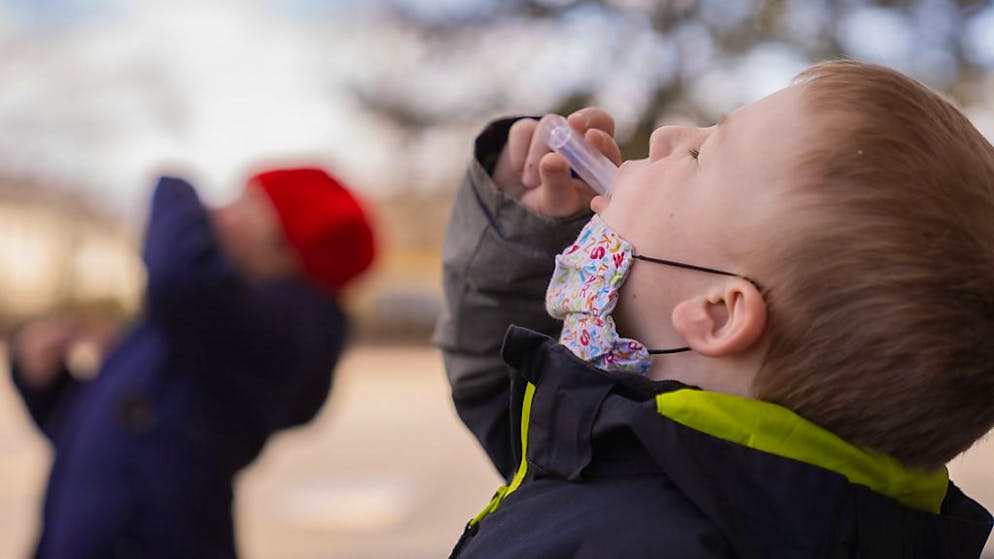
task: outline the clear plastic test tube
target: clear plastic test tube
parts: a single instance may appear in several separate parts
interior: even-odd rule
[[[540,139],[553,150],[565,158],[573,171],[597,193],[604,196],[609,196],[613,179],[618,169],[605,155],[596,150],[586,142],[582,135],[570,126],[565,118],[559,115],[550,115],[542,119],[539,129]]]

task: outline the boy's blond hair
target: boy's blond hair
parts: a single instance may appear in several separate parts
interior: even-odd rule
[[[994,425],[994,148],[954,106],[926,87],[893,70],[850,60],[818,64],[798,75],[806,110],[819,139],[804,150],[799,169],[802,182],[787,195],[788,208],[778,230],[753,256],[746,269],[764,284],[770,312],[768,354],[755,382],[756,397],[787,406],[851,442],[887,453],[912,467],[937,468],[972,445]]]

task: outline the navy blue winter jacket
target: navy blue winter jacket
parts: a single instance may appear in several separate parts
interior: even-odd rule
[[[162,178],[154,191],[144,252],[148,276],[145,317],[109,357],[93,382],[77,382],[66,373],[46,390],[31,390],[20,381],[14,362],[14,377],[31,414],[54,446],[54,458],[45,500],[43,531],[35,554],[41,558],[228,558],[236,556],[232,514],[232,477],[256,457],[272,432],[309,421],[324,403],[345,337],[345,316],[330,298],[311,287],[293,281],[258,285],[245,282],[222,253],[202,204],[191,186],[180,179]]]
[[[515,460],[515,473],[477,517],[470,521],[452,556],[463,559],[715,558],[866,558],[977,559],[991,530],[992,516],[947,479],[945,470],[928,475],[905,470],[888,458],[850,445],[774,404],[698,390],[673,381],[651,381],[631,373],[606,373],[584,362],[545,335],[512,326],[504,343],[503,358],[515,371],[509,383],[511,424],[506,439]],[[493,414],[504,414],[508,403],[493,402]]]

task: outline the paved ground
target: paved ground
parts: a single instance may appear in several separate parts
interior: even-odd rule
[[[259,461],[237,481],[239,545],[246,559],[379,559],[403,557],[412,559],[446,557],[466,520],[485,504],[498,482],[485,457],[454,417],[437,354],[429,348],[356,348],[345,357],[333,398],[313,425],[274,438]],[[38,505],[49,460],[48,450],[29,425],[4,372],[0,375],[0,559],[25,557],[36,532]],[[950,467],[959,485],[991,508],[994,503],[994,441],[989,440]],[[988,546],[988,554],[994,559],[994,546]]]

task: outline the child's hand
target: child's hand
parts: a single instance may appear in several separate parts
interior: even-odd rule
[[[22,379],[27,386],[38,389],[48,386],[62,369],[71,346],[78,337],[80,326],[76,320],[64,318],[49,318],[29,323],[16,336],[11,345],[12,356],[18,366]]]
[[[568,163],[563,157],[553,152],[541,141],[536,133],[540,122],[533,119],[521,119],[513,124],[509,132],[507,142],[499,158],[493,173],[493,179],[498,188],[506,194],[515,198],[524,206],[541,215],[549,217],[562,217],[574,215],[588,208],[591,200],[596,193],[580,179],[572,177]],[[585,139],[596,149],[603,153],[616,164],[620,164],[620,150],[613,139],[614,119],[602,109],[587,107],[568,116],[568,123],[578,131],[585,134]]]

